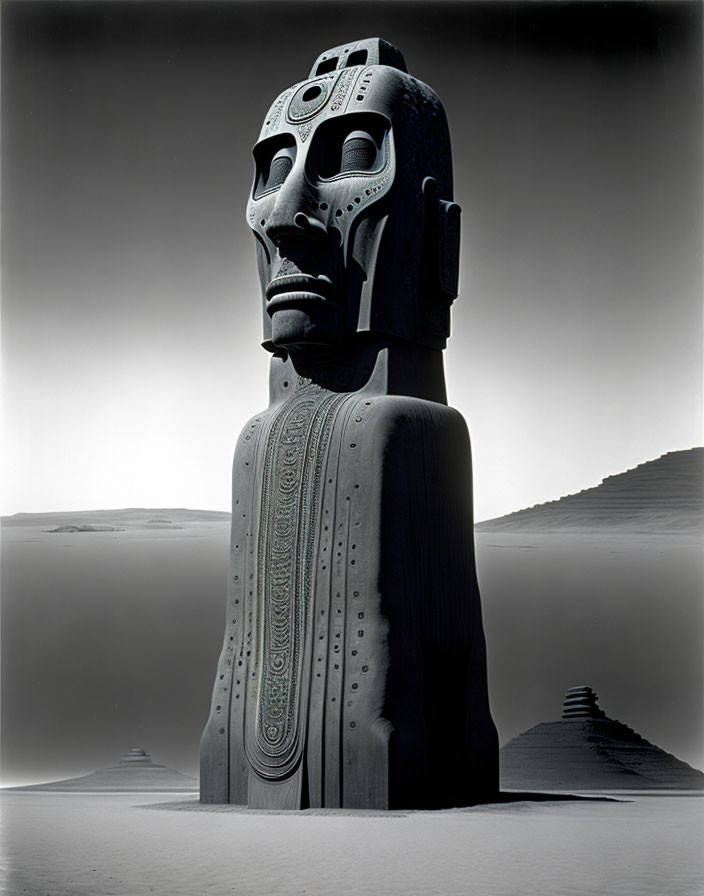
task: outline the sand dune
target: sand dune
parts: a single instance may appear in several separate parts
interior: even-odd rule
[[[99,770],[89,775],[21,787],[23,791],[99,793],[152,792],[180,792],[198,790],[198,782],[196,778],[185,775],[178,771],[153,762],[150,755],[140,748],[132,748],[116,765]]]
[[[508,742],[500,751],[501,781],[503,787],[514,789],[601,791],[608,790],[704,790],[704,774],[643,738],[627,725],[609,718],[598,705],[596,696],[589,686],[576,686],[567,690],[562,717],[559,721],[541,723]]]
[[[687,450],[671,452],[623,473],[607,477],[599,485],[559,499],[515,512],[499,518],[483,521],[477,524],[477,531],[583,532],[606,531],[616,528],[634,532],[704,532],[704,448],[698,447]]]

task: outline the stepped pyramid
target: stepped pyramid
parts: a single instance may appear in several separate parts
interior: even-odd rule
[[[590,687],[572,687],[566,692],[561,720],[538,724],[507,743],[500,751],[500,781],[502,789],[517,790],[578,790],[704,790],[704,774],[644,739],[629,727],[607,717],[598,705],[597,698]]]
[[[103,769],[81,777],[10,789],[21,790],[65,792],[169,792],[176,791],[180,792],[197,790],[198,786],[196,779],[164,766],[152,763],[151,756],[142,749],[134,747],[121,758],[116,766]]]
[[[589,531],[616,528],[641,532],[663,532],[702,531],[704,527],[704,448],[697,447],[687,450],[670,452],[625,472],[605,478],[599,485],[568,496],[477,524],[476,531]]]

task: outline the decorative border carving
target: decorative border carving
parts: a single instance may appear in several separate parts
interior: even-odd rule
[[[351,84],[356,78],[359,73],[359,69],[353,68],[343,69],[338,82],[336,92],[333,98],[330,106],[331,112],[336,112],[342,107],[343,103]]]
[[[257,562],[259,637],[260,641],[256,671],[257,698],[254,731],[248,730],[246,738],[248,760],[257,773],[269,779],[280,779],[291,773],[299,762],[305,737],[306,700],[307,684],[304,680],[306,640],[310,650],[310,605],[314,585],[315,549],[320,523],[320,480],[335,419],[350,395],[329,393],[312,384],[304,386],[285,404],[273,425],[266,444]]]

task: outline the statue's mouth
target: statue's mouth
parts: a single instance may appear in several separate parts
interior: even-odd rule
[[[330,306],[334,303],[335,291],[331,280],[324,275],[314,276],[300,273],[273,278],[266,288],[267,312],[270,316],[276,311],[291,308],[304,308],[309,305],[320,304]]]

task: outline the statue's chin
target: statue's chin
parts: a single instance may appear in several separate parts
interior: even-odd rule
[[[336,315],[322,308],[317,308],[313,311],[305,311],[298,309],[290,308],[277,310],[272,317],[272,329],[271,342],[278,347],[284,347],[296,345],[327,345],[332,344],[340,340],[337,324]]]

